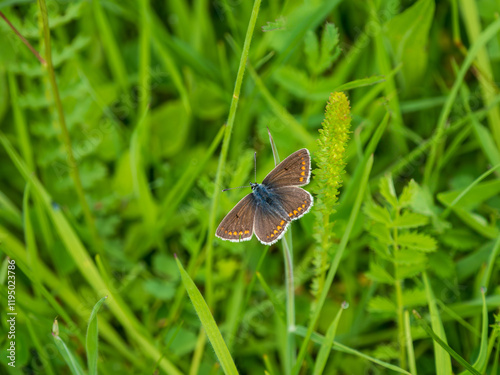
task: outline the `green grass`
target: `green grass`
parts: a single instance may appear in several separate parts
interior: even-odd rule
[[[318,1],[202,1],[12,1],[0,2],[0,246],[0,303],[2,307],[0,372],[58,374],[403,374],[499,374],[500,132],[500,26],[498,1]],[[254,181],[253,151],[257,151],[257,182],[274,167],[277,154],[282,158],[306,146],[314,159],[312,181],[305,188],[316,196],[313,211],[293,223],[286,240],[267,248],[255,239],[237,244],[218,240],[213,233],[221,219],[251,189],[220,191]],[[15,273],[16,367],[8,366],[8,298]],[[332,105],[344,96],[349,97],[350,107]]]

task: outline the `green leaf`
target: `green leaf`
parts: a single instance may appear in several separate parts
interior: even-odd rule
[[[381,194],[388,203],[394,208],[398,207],[398,201],[395,190],[392,178],[390,175],[385,175],[384,177],[380,179],[379,186],[380,192]]]
[[[94,307],[91,314],[87,330],[86,341],[86,348],[88,365],[89,375],[97,375],[98,344],[98,328],[97,313],[104,302],[107,298],[107,295],[98,301]]]
[[[427,256],[422,252],[416,252],[413,250],[408,250],[404,249],[396,252],[394,262],[399,265],[404,265],[405,267],[409,265],[424,265],[427,261]]]
[[[57,320],[55,320],[53,326],[53,331],[52,333],[55,344],[61,355],[68,366],[70,370],[73,375],[85,375],[80,365],[77,360],[77,358],[72,351],[71,352],[65,343],[59,335],[59,329]]]
[[[457,271],[456,266],[451,255],[450,255],[448,251],[444,250],[445,251],[437,251],[433,253],[429,254],[429,267],[435,274],[444,279],[448,279],[454,276]],[[460,274],[464,276],[464,273]]]
[[[273,78],[277,84],[281,86],[293,94],[300,98],[308,98],[310,94],[311,86],[311,81],[309,76],[303,71],[297,68],[293,67],[289,65],[285,65],[280,68],[274,73]]]
[[[190,118],[183,103],[180,101],[169,101],[151,111],[150,121],[151,123],[151,135],[149,139],[150,145],[150,152],[157,157],[170,157],[177,154],[180,150],[184,148],[187,137],[189,133],[190,125]],[[209,95],[206,97],[212,99],[214,95]]]
[[[454,249],[461,251],[471,250],[477,248],[482,242],[478,236],[473,232],[467,228],[463,226],[454,228],[448,230],[439,237],[440,242]]]
[[[434,10],[435,6],[433,0],[419,0],[400,14],[392,18],[386,25],[388,38],[391,44],[396,62],[403,64],[402,72],[408,87],[416,85],[426,71],[428,57],[427,46],[429,32],[434,15]]]
[[[158,279],[149,279],[144,282],[144,290],[145,290],[152,295],[157,299],[162,300],[170,300],[174,297],[176,289],[176,284],[170,281]]]
[[[419,189],[419,187],[417,183],[412,179],[403,189],[402,193],[400,194],[399,201],[399,207],[404,208],[404,207],[408,207],[414,200],[417,193],[417,189]]]
[[[336,332],[342,313],[342,311],[346,308],[347,304],[343,303],[343,306],[339,310],[335,318],[330,325],[328,329],[323,342],[316,358],[313,375],[322,375],[323,371],[331,351],[335,337]]]
[[[380,223],[374,223],[369,229],[369,233],[373,236],[383,245],[392,245],[393,241],[392,237],[391,236],[389,228],[385,225]]]
[[[415,288],[413,289],[405,289],[403,292],[403,304],[407,307],[424,306],[427,304],[426,293],[424,289]]]
[[[188,274],[184,269],[178,258],[176,258],[177,265],[184,285],[198,316],[218,358],[225,374],[238,374],[236,367],[227,347],[208,306],[194,283]]]
[[[366,215],[371,219],[379,223],[385,224],[388,227],[392,225],[392,220],[390,214],[387,209],[374,203],[375,202],[370,202],[365,204],[363,210]]]
[[[462,208],[466,210],[474,209],[487,200],[500,194],[500,180],[496,179],[497,180],[483,182],[476,185],[467,191],[467,194],[462,197],[459,201],[455,203],[453,208]],[[438,200],[446,206],[450,206],[454,201],[466,189],[460,189],[441,193],[437,195]]]
[[[308,30],[304,38],[304,52],[306,56],[306,63],[310,73],[316,72],[316,66],[319,59],[319,45],[317,36],[313,30]]]
[[[385,297],[379,296],[375,296],[377,297],[372,298],[369,303],[368,306],[368,311],[372,312],[383,313],[388,313],[395,314],[397,310],[397,308],[393,300],[390,299]]]
[[[338,29],[334,25],[330,23],[326,23],[322,35],[320,49],[320,57],[318,62],[317,60],[316,70],[317,74],[320,74],[327,70],[338,57],[340,53],[340,49],[338,48],[339,38]]]
[[[386,271],[383,267],[378,264],[371,262],[370,263],[370,268],[369,272],[367,272],[366,276],[370,279],[376,282],[389,284],[393,284],[394,283],[394,279],[390,273]]]
[[[425,287],[429,309],[432,328],[433,332],[432,331],[434,341],[433,344],[435,359],[435,371],[437,375],[447,375],[452,373],[450,351],[439,344],[442,342],[447,346],[447,340],[446,335],[441,318],[439,308],[438,308],[432,287],[426,272],[423,275],[423,280]],[[424,324],[423,328],[427,330],[427,326]],[[421,318],[417,322],[422,323]]]
[[[413,228],[421,226],[428,224],[429,220],[427,216],[409,211],[405,211],[403,214],[396,218],[392,224],[392,227],[401,228]]]
[[[278,30],[284,30],[286,26],[286,22],[284,17],[280,17],[274,21],[269,21],[268,20],[267,25],[262,26],[262,31],[265,32],[273,31]]]
[[[420,233],[414,232],[409,232],[405,233],[398,234],[398,244],[403,247],[411,250],[415,250],[425,252],[431,252],[436,251],[437,247],[436,242],[434,238],[428,235]]]

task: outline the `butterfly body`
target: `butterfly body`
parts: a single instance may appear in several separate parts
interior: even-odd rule
[[[250,183],[257,206],[257,208],[267,211],[271,211],[288,221],[288,217],[287,213],[280,200],[279,194],[276,193],[273,188],[268,187],[264,184]]]
[[[310,172],[310,157],[308,149],[300,149],[285,159],[268,174],[262,183],[250,183],[253,192],[243,198],[224,218],[217,229],[216,236],[224,240],[235,242],[250,240],[254,232],[261,243],[268,245],[275,243],[283,236],[290,222],[302,216],[309,211],[313,204],[313,198],[308,192],[298,186],[309,184]]]

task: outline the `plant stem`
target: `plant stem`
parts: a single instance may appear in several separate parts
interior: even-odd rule
[[[285,363],[285,373],[290,375],[296,356],[295,333],[295,311],[294,294],[295,290],[294,286],[293,263],[293,255],[290,250],[285,235],[282,240],[286,279],[286,314],[287,336],[287,343],[286,347],[287,359]]]
[[[215,218],[218,205],[220,190],[220,184],[225,165],[237,107],[250,46],[260,7],[261,0],[255,0],[246,35],[237,75],[236,81],[234,89],[223,141],[222,148],[215,180],[215,185],[210,212],[208,230],[206,270],[206,300],[209,307],[213,309],[213,279],[212,275],[213,259],[213,239],[215,231]]]
[[[62,104],[57,85],[51,54],[51,46],[50,31],[48,23],[48,17],[46,4],[45,0],[38,0],[43,24],[43,30],[45,45],[46,65],[57,111],[62,134],[62,140],[66,149],[71,176],[74,183],[77,194],[84,216],[85,221],[90,233],[96,253],[103,255],[100,241],[94,219],[85,196],[75,157],[73,153],[70,136],[66,123]]]
[[[307,332],[301,345],[297,360],[291,374],[298,375],[300,371],[302,363],[305,357],[307,347],[313,332],[321,313],[322,308],[326,299],[342,257],[347,245],[351,233],[358,214],[360,210],[365,191],[373,163],[373,155],[371,155],[365,165],[357,196],[347,224],[346,228],[331,264],[326,279],[325,284],[308,327]]]
[[[405,339],[404,316],[404,309],[402,288],[402,284],[403,280],[400,278],[399,273],[398,264],[395,264],[395,287],[396,293],[397,313],[398,335],[398,340],[400,348],[400,367],[406,370],[406,356]],[[396,254],[399,250],[398,241],[398,229],[394,227],[393,234],[393,243],[394,255],[396,258]],[[395,221],[399,220],[400,212],[399,208],[396,208]]]

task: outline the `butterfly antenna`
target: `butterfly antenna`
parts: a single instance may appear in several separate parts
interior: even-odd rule
[[[254,167],[255,179],[255,183],[257,183],[256,176],[256,152],[254,152]]]
[[[234,189],[243,188],[248,188],[248,184],[247,186],[243,186],[230,188],[223,189],[222,192]]]

